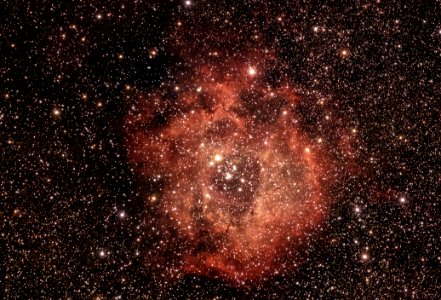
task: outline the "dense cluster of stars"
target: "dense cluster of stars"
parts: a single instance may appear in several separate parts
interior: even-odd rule
[[[3,262],[2,293],[5,299],[66,298],[95,299],[212,299],[399,298],[436,299],[441,297],[440,264],[440,110],[441,8],[438,2],[364,1],[335,3],[331,1],[206,1],[198,0],[138,1],[109,3],[102,1],[70,3],[41,1],[36,3],[5,2],[2,24],[1,106],[0,113],[2,168],[1,174]]]

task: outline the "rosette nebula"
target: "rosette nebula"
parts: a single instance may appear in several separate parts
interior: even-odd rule
[[[279,79],[277,85],[270,85],[265,77],[267,65],[263,62],[253,65],[235,60],[230,62],[202,64],[185,74],[169,92],[159,91],[140,96],[126,120],[127,138],[130,162],[140,177],[148,183],[144,191],[147,205],[155,214],[162,237],[158,252],[174,252],[169,271],[178,274],[195,274],[222,278],[230,282],[241,283],[260,280],[285,271],[296,264],[297,252],[305,240],[318,229],[325,216],[329,201],[324,181],[329,177],[326,173],[328,160],[317,145],[309,139],[298,124],[297,107],[302,97],[288,81]],[[286,257],[293,262],[288,264]]]

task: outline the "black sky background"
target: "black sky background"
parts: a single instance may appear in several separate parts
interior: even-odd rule
[[[2,163],[1,180],[3,266],[1,285],[6,299],[88,299],[97,297],[131,299],[211,299],[215,298],[262,299],[311,298],[353,299],[398,298],[435,299],[441,297],[440,266],[440,179],[441,13],[439,1],[243,1],[195,1],[187,8],[184,1],[145,1],[52,3],[48,1],[19,2],[4,1],[0,40],[2,49],[0,118]],[[274,47],[291,81],[304,91],[313,91],[333,99],[332,111],[349,128],[355,126],[358,130],[356,160],[364,171],[362,175],[345,178],[336,192],[338,197],[318,237],[311,239],[304,262],[292,272],[246,288],[235,288],[221,281],[189,276],[177,282],[165,280],[147,265],[142,255],[158,237],[149,229],[154,220],[145,220],[146,205],[140,194],[141,186],[126,159],[124,119],[132,98],[174,81],[176,70],[184,70],[192,64],[187,55],[200,55],[214,42],[205,33],[218,29],[214,17],[224,18],[233,5],[232,25],[226,25],[225,32],[245,36],[240,44],[221,43],[215,46],[233,51],[254,47],[250,37],[258,31],[265,43]],[[177,21],[189,25],[183,38],[193,45],[184,58],[174,42]],[[302,114],[304,130],[315,131],[314,105],[306,103]],[[360,261],[360,252],[369,244],[369,261]],[[157,49],[158,55],[149,59],[150,49]],[[363,208],[360,215],[354,214],[354,205]],[[349,56],[341,57],[342,48],[348,50]],[[276,20],[281,14],[286,21],[282,24]],[[121,210],[127,214],[125,218],[118,217]],[[100,250],[111,253],[100,257]]]

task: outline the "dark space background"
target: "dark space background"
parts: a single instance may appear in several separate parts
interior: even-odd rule
[[[136,1],[98,1],[3,1],[0,37],[2,58],[0,67],[1,87],[0,103],[2,264],[1,288],[4,299],[186,299],[303,299],[307,298],[352,299],[398,298],[437,299],[441,298],[440,189],[441,4],[437,1],[193,1]],[[200,57],[216,43],[218,49],[232,52],[254,47],[253,38],[256,34],[276,51],[290,79],[303,90],[313,91],[333,99],[334,112],[343,118],[345,125],[357,129],[355,158],[364,175],[348,177],[340,184],[338,196],[319,235],[310,240],[305,261],[295,270],[255,285],[238,288],[218,280],[188,276],[177,282],[168,281],[146,266],[143,254],[155,238],[155,231],[149,231],[143,212],[146,208],[136,177],[127,161],[124,120],[131,98],[173,81],[177,66],[191,65],[191,55]],[[183,29],[179,32],[189,51],[175,44],[179,21]],[[306,107],[304,114],[314,120],[314,108]],[[219,41],[211,33],[229,35]]]

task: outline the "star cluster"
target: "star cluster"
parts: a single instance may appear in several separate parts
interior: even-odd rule
[[[440,108],[441,10],[439,1],[297,1],[146,1],[138,0],[113,2],[5,2],[0,35],[3,59],[0,70],[2,80],[0,118],[2,165],[1,171],[3,270],[1,284],[4,299],[67,298],[94,299],[197,299],[414,298],[435,299],[440,297]]]

